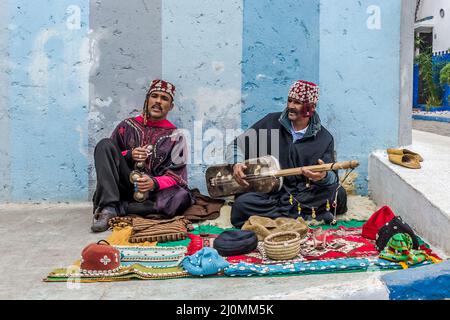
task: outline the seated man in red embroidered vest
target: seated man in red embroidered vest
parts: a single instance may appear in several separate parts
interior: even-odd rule
[[[162,80],[153,80],[147,93],[142,115],[122,121],[115,129],[110,138],[103,139],[96,145],[94,156],[97,179],[96,190],[93,197],[94,215],[94,220],[91,228],[93,232],[101,232],[109,229],[108,220],[119,215],[136,214],[150,218],[168,219],[184,212],[193,202],[193,198],[187,187],[186,148],[186,142],[175,126],[165,118],[173,108],[173,102],[175,91],[175,85]],[[137,178],[133,179],[129,176],[137,168],[141,175]],[[141,195],[136,199],[136,194]]]

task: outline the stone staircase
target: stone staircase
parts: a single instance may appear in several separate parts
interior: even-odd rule
[[[445,256],[450,256],[450,137],[442,136],[421,131],[413,130],[413,141],[412,145],[404,147],[423,155],[422,169],[409,169],[393,164],[389,161],[385,150],[375,152],[370,155],[369,162],[369,195],[378,206],[389,205],[395,213],[403,218],[417,233]]]

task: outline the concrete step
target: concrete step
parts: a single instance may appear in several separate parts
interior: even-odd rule
[[[425,240],[438,250],[442,250],[442,255],[450,256],[450,137],[447,137],[421,131],[413,130],[413,144],[404,148],[420,153],[424,159],[421,169],[410,169],[390,163],[385,150],[375,152],[370,155],[369,162],[369,195],[378,206],[389,205],[395,213],[400,216]]]

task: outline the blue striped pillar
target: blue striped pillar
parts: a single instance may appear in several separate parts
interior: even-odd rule
[[[10,0],[8,9],[9,32],[9,60],[13,67],[10,77],[9,98],[10,146],[10,180],[11,186],[10,201],[74,201],[87,199],[87,142],[89,134],[87,128],[89,63],[88,16],[89,0],[36,1]]]

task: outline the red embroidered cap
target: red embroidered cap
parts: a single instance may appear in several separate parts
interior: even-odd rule
[[[372,215],[368,220],[362,227],[362,237],[369,239],[376,240],[376,236],[381,227],[382,227],[393,219],[395,215],[392,211],[389,206],[384,206],[374,213]]]
[[[302,102],[307,102],[315,104],[318,102],[319,96],[319,86],[314,83],[302,80],[297,80],[291,87],[289,92],[288,97],[298,100]]]
[[[172,98],[173,101],[175,94],[176,90],[175,86],[171,83],[163,80],[157,79],[156,79],[152,81],[148,94],[150,94],[155,91],[160,91],[168,93]]]
[[[117,271],[120,266],[120,254],[119,250],[111,246],[108,242],[104,240],[100,240],[98,243],[94,243],[89,245],[84,248],[81,254],[81,271],[84,273],[99,273],[112,272]]]

